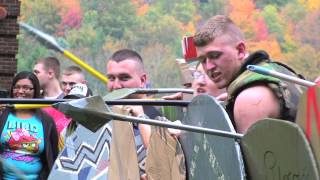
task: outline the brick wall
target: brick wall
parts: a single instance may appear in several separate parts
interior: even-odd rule
[[[13,77],[16,72],[17,68],[17,62],[16,55],[18,52],[18,43],[17,36],[19,32],[19,27],[17,23],[17,19],[20,14],[20,0],[0,0],[0,7],[7,9],[7,15],[4,19],[0,19],[0,90],[8,90],[10,86]]]

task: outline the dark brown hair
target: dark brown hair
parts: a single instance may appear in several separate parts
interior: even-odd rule
[[[41,98],[40,91],[40,84],[38,79],[34,73],[26,71],[22,71],[15,75],[15,77],[13,79],[10,90],[10,98],[13,98],[13,88],[19,80],[24,79],[29,79],[31,82],[33,86],[34,90],[34,94],[33,98]]]

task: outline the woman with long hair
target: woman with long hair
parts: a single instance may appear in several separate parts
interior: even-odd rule
[[[25,179],[47,179],[53,164],[58,154],[58,136],[55,124],[51,117],[50,117],[39,109],[12,109],[6,108],[0,116],[0,130],[1,134],[0,139],[0,156],[3,162],[0,168],[0,175],[2,179],[20,179],[21,175],[22,174]],[[24,71],[17,74],[13,79],[10,91],[10,98],[40,98],[40,86],[39,81],[35,75],[30,72]],[[11,167],[13,167],[21,173],[20,175],[13,171]]]

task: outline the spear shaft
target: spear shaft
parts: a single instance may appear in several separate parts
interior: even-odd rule
[[[264,75],[271,76],[277,78],[282,79],[286,81],[292,82],[300,85],[308,87],[314,86],[317,84],[313,82],[312,82],[302,79],[292,76],[288,75],[272,70],[259,66],[253,65],[249,65],[248,64],[247,69],[253,72],[258,73]]]
[[[92,67],[76,56],[61,46],[59,44],[53,37],[29,25],[22,22],[20,22],[19,25],[23,28],[29,32],[33,35],[37,37],[39,41],[45,45],[47,47],[51,49],[53,49],[61,53],[87,71],[100,80],[104,83],[108,83],[108,78],[96,70]]]
[[[108,100],[104,102],[108,105],[140,105],[161,106],[188,106],[189,103],[190,105],[190,101],[174,100],[167,100],[137,99],[122,99],[120,100]],[[18,99],[4,98],[0,98],[0,104],[8,104],[12,106],[10,107],[14,107],[16,106],[21,108],[25,107],[26,108],[34,106],[34,108],[39,108],[51,106],[52,104],[70,101],[75,99],[59,99],[55,100],[37,99]]]
[[[149,119],[145,119],[136,117],[122,115],[110,112],[104,112],[104,113],[107,117],[108,118],[116,120],[133,122],[134,123],[141,123],[145,124],[158,126],[167,128],[171,128],[189,131],[198,133],[202,133],[214,135],[228,138],[241,139],[243,136],[243,134],[236,133],[219,130],[206,128],[188,125],[180,124],[175,124],[171,122],[161,121]]]

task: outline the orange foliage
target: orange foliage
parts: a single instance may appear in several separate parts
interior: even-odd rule
[[[76,29],[80,28],[82,20],[82,12],[80,2],[79,0],[67,0],[69,1],[61,0],[56,0],[60,5],[61,6],[61,10],[60,14],[62,18],[62,20],[60,26],[58,27],[57,36],[63,36],[65,31],[66,26],[67,27],[76,28]]]
[[[199,14],[197,15],[195,15],[194,18],[193,17],[194,22],[199,22],[202,18]]]
[[[149,4],[147,3],[143,0],[131,0],[132,4],[135,4],[133,5],[137,6],[136,15],[138,16],[142,16],[147,13],[149,8]]]
[[[313,11],[318,10],[320,9],[320,0],[299,0],[299,3],[303,5],[307,5],[306,6],[309,11]]]
[[[255,38],[256,32],[256,24],[255,15],[257,11],[255,8],[255,3],[251,0],[240,0],[242,1],[236,0],[229,0],[229,16],[234,22],[236,24],[242,29],[245,34],[247,38],[251,39]]]
[[[81,6],[79,0],[55,0],[58,1],[61,6],[61,7],[65,7],[63,9],[66,11],[70,10],[71,9],[72,9],[77,12],[81,12]],[[63,12],[61,13],[65,13],[67,12]]]
[[[191,33],[189,34],[194,34],[196,32],[196,28],[193,22],[188,22],[190,23],[186,24],[179,22],[179,28],[181,31],[187,33],[185,34]]]
[[[244,16],[248,17],[252,15],[252,13],[255,9],[255,5],[253,1],[251,0],[241,0],[243,1],[235,0],[229,0],[229,5],[231,9],[230,9],[232,13],[242,15],[240,16],[233,16],[232,19],[239,19],[239,20],[243,18]],[[229,15],[232,16],[232,14]]]
[[[134,4],[139,4],[143,2],[142,0],[132,0],[130,1]]]
[[[243,1],[235,0],[229,0],[229,17],[233,20],[235,24],[237,24],[244,33],[247,40],[248,40],[247,45],[248,50],[251,52],[258,50],[264,50],[269,53],[270,57],[277,60],[283,60],[283,56],[282,54],[280,45],[276,39],[269,36],[267,25],[262,17],[258,15],[259,10],[255,8],[255,4],[253,0],[241,0]]]
[[[271,59],[273,59],[279,61],[284,61],[280,46],[276,39],[268,39],[270,40],[258,41],[259,42],[254,41],[250,41],[247,43],[247,47],[250,52],[253,52],[259,50],[265,50],[270,55]]]
[[[141,6],[137,8],[137,16],[141,16],[147,13],[149,8],[149,5],[146,3]]]

